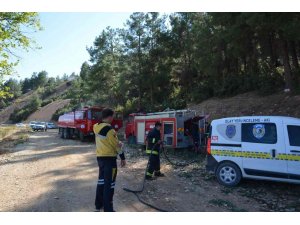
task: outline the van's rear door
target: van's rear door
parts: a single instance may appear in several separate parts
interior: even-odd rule
[[[284,160],[278,160],[281,156],[285,154],[284,135],[283,128],[281,120],[277,120],[273,122],[253,123],[242,123],[242,139],[243,161],[243,166],[244,172],[248,175],[262,177],[283,178],[287,178],[287,162]]]

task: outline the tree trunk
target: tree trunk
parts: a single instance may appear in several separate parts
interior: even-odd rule
[[[277,65],[277,59],[274,49],[274,43],[273,39],[274,35],[273,33],[269,35],[269,39],[268,41],[269,47],[271,58],[272,65],[276,67]]]
[[[138,101],[139,111],[141,108],[141,83],[142,85],[141,76],[141,37],[139,34],[138,39],[138,62],[139,70],[138,85]]]
[[[154,105],[153,94],[154,84],[153,80],[155,79],[153,79],[154,75],[154,71],[153,69],[154,65],[151,69],[151,81],[150,90],[150,94],[151,108],[153,111]]]
[[[296,70],[300,69],[299,68],[299,64],[296,50],[296,45],[294,41],[290,41],[290,49],[293,65]]]
[[[289,61],[289,57],[287,44],[286,40],[285,40],[280,37],[279,41],[281,50],[281,55],[283,62],[284,67],[284,71],[285,87],[287,91],[292,91],[292,74],[290,65]]]

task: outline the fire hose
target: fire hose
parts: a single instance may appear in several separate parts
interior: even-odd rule
[[[185,167],[191,164],[195,163],[199,161],[199,159],[192,160],[188,162],[184,163],[176,163],[171,160],[168,156],[164,147],[163,145],[162,147],[162,152],[165,158],[172,166],[179,167]]]
[[[149,166],[150,161],[149,159],[145,170],[145,172],[144,177],[142,183],[141,188],[137,190],[133,190],[128,188],[123,188],[123,190],[134,194],[141,203],[158,211],[163,212],[167,212],[166,210],[162,209],[151,204],[146,202],[147,201],[142,200],[138,194],[138,193],[142,193],[144,189],[145,185],[146,176],[147,170]],[[151,150],[150,156],[149,157],[153,156],[152,155],[152,152],[154,148],[157,144],[155,144]]]
[[[147,171],[150,161],[149,159],[146,167],[144,177],[141,186],[141,188],[136,190],[133,190],[125,187],[123,190],[134,194],[141,203],[149,207],[161,212],[167,212],[167,211],[151,204],[147,202],[140,198],[140,197],[138,194],[143,192],[144,191],[146,176]],[[176,163],[172,162],[168,156],[167,157],[166,151],[163,145],[162,146],[162,151],[164,156],[169,163],[174,166],[180,167],[184,167],[189,165],[198,161],[199,160],[193,160],[187,163],[183,164]],[[151,150],[150,156],[148,157],[151,157],[153,149],[158,144],[155,144]]]

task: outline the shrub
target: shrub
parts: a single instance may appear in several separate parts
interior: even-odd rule
[[[55,90],[55,87],[51,86],[47,86],[41,94],[42,99],[45,99],[46,98],[55,92],[56,88]]]
[[[49,100],[45,100],[41,103],[41,107],[43,107],[51,103],[52,103],[52,99],[47,99]]]
[[[29,117],[29,115],[36,111],[41,105],[41,100],[36,96],[34,96],[30,103],[21,109],[17,108],[14,110],[12,114],[11,114],[9,119],[13,122],[19,122],[25,120]]]

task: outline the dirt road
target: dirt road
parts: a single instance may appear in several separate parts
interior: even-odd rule
[[[97,178],[97,166],[94,153],[95,144],[90,142],[82,143],[77,140],[61,140],[55,131],[31,133],[28,142],[16,146],[8,153],[0,155],[0,211],[94,211],[94,197]],[[254,181],[244,181],[239,187],[229,189],[218,185],[213,176],[204,171],[204,160],[184,168],[175,168],[169,165],[162,159],[162,171],[166,174],[166,178],[160,178],[154,181],[147,182],[145,190],[141,197],[150,203],[169,211],[300,211],[299,186],[295,185],[270,182]],[[140,149],[128,149],[128,164],[126,168],[119,168],[114,205],[117,211],[155,211],[140,203],[135,196],[122,190],[123,186],[137,188],[143,176],[147,158],[142,155]]]
[[[59,138],[55,131],[43,132],[33,133],[30,137],[28,142],[19,145],[14,148],[11,153],[0,156],[0,174],[1,178],[0,187],[0,211],[93,211],[94,207],[93,203],[97,178],[97,165],[95,160],[93,143],[84,143],[74,140],[63,140]],[[138,203],[133,195],[128,194],[121,190],[121,186],[128,184],[123,175],[125,171],[119,168],[119,181],[115,201],[116,211],[146,211],[145,206]],[[126,196],[126,200],[122,201]]]

